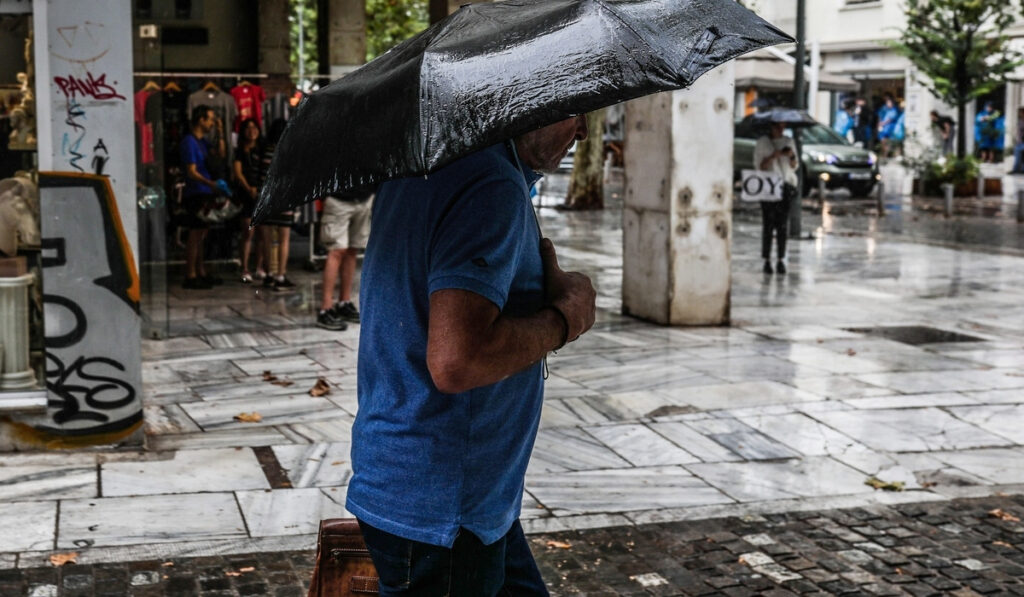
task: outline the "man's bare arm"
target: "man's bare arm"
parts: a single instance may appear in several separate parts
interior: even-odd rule
[[[559,269],[550,241],[544,239],[541,249],[545,267],[546,291],[548,306],[529,316],[511,317],[502,315],[496,305],[482,296],[472,292],[458,289],[440,290],[431,294],[427,352],[427,365],[436,387],[444,393],[457,393],[492,384],[521,371],[539,360],[566,340],[574,340],[592,326],[595,318],[595,292],[588,278],[576,272],[564,272]]]
[[[203,176],[198,172],[196,164],[191,163],[186,166],[186,175],[192,179],[204,183],[212,188],[216,188],[217,184],[216,182]]]

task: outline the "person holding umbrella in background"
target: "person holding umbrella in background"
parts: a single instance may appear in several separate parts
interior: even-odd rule
[[[793,139],[784,135],[785,124],[781,122],[771,122],[768,133],[760,137],[756,144],[753,157],[755,167],[759,170],[771,172],[779,176],[783,180],[782,200],[771,202],[761,201],[762,217],[762,257],[764,261],[763,270],[764,274],[772,274],[771,254],[772,236],[775,235],[777,243],[777,263],[774,270],[781,274],[786,274],[786,248],[788,232],[788,216],[791,204],[797,195],[797,162],[795,145]]]
[[[352,471],[345,508],[356,517],[377,571],[381,596],[548,596],[519,521],[526,469],[540,424],[546,356],[586,333],[596,321],[596,292],[585,274],[561,270],[553,243],[544,237],[528,193],[542,172],[555,169],[573,143],[588,136],[585,113],[643,95],[688,86],[704,72],[743,53],[793,39],[732,0],[595,2],[584,0],[509,0],[497,3],[470,4],[368,64],[308,96],[283,135],[254,219],[330,194],[377,185],[361,279],[357,414],[352,430]]]

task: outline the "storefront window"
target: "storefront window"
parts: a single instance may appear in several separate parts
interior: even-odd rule
[[[35,85],[32,63],[32,17],[27,12],[30,6],[21,7],[16,3],[7,8],[17,14],[0,14],[0,146],[0,404],[13,393],[38,392],[42,387],[44,361],[41,288],[40,283],[41,251],[37,156]]]

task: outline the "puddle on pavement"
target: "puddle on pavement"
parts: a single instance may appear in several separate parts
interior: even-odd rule
[[[847,331],[880,337],[914,346],[926,344],[961,342],[983,342],[985,339],[955,332],[924,326],[886,326],[885,327],[845,328]]]

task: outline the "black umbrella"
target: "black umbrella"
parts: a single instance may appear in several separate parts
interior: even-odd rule
[[[373,185],[392,178],[425,174],[484,147],[575,115],[652,93],[688,87],[701,74],[744,53],[792,39],[733,0],[510,0],[468,5],[366,65],[305,98],[277,147],[253,220],[335,192]]]

